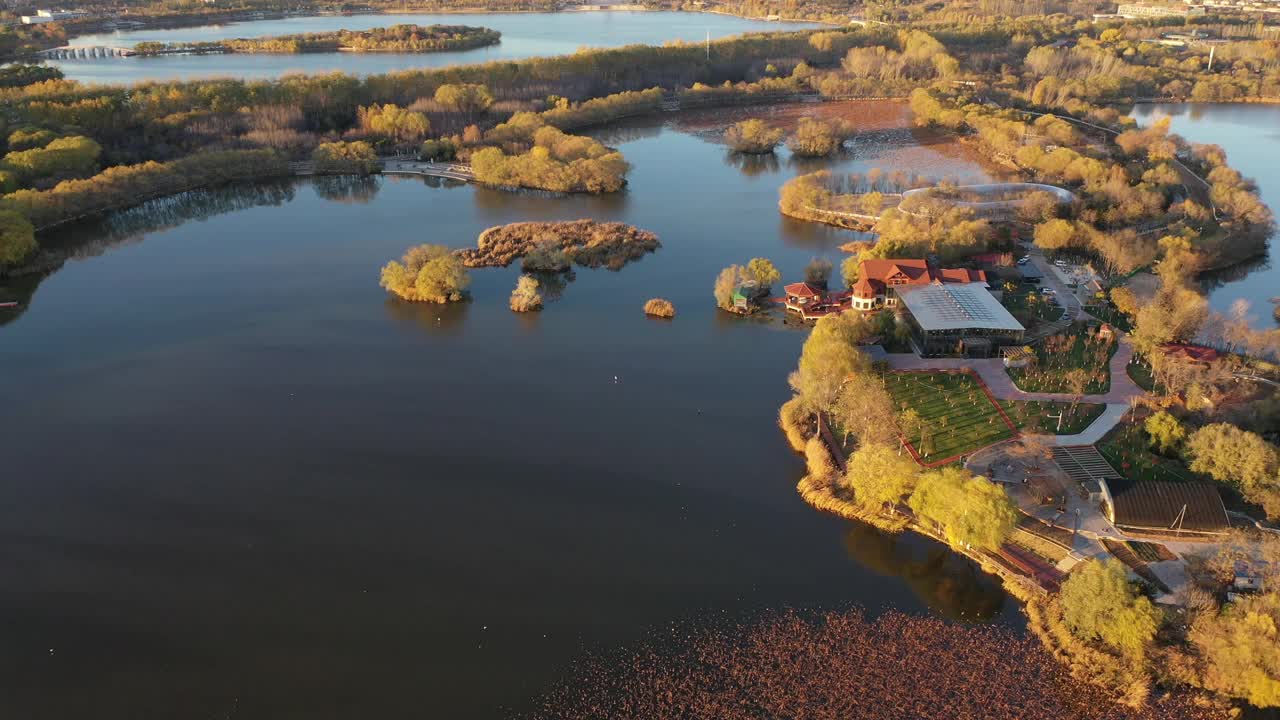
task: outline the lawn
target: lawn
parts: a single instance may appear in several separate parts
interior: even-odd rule
[[[1107,304],[1089,305],[1085,307],[1085,311],[1097,318],[1106,322],[1127,333],[1132,331],[1131,324],[1127,316],[1120,312],[1108,302]]]
[[[1099,451],[1115,469],[1128,479],[1136,481],[1152,480],[1160,481],[1183,482],[1196,479],[1194,475],[1178,460],[1162,457],[1151,451],[1145,431],[1139,425],[1127,424],[1111,432],[1097,447]]]
[[[1041,295],[1038,288],[1029,288],[1021,287],[1016,290],[1004,292],[1001,302],[1019,322],[1028,327],[1034,326],[1039,322],[1052,322],[1061,318],[1065,310],[1054,302],[1051,298]]]
[[[1068,380],[1068,372],[1082,368],[1087,374],[1088,380],[1084,388],[1084,394],[1098,394],[1108,392],[1110,384],[1109,362],[1119,344],[1115,340],[1099,338],[1094,334],[1091,326],[1076,323],[1065,333],[1048,337],[1034,346],[1037,361],[1025,368],[1010,368],[1008,372],[1017,387],[1028,392],[1051,392],[1062,393],[1073,392]]]
[[[1132,361],[1126,367],[1126,371],[1130,378],[1142,389],[1148,392],[1157,392],[1157,385],[1151,369],[1139,355],[1135,354]],[[1163,393],[1163,388],[1159,388],[1158,392]]]
[[[1105,411],[1105,404],[1079,403],[1073,410],[1070,403],[1060,402],[1000,400],[1007,414],[1018,428],[1034,434],[1077,434],[1085,429]],[[1063,415],[1060,428],[1058,417],[1059,413]]]
[[[921,419],[921,427],[906,439],[926,464],[932,464],[974,451],[998,441],[1013,437],[1015,432],[972,375],[941,373],[887,373],[884,377],[887,390],[900,410],[914,409]]]

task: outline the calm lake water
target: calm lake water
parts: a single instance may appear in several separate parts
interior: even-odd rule
[[[603,132],[635,165],[628,191],[609,197],[546,197],[409,179],[321,179],[193,194],[134,210],[51,239],[82,253],[38,284],[26,310],[0,327],[0,406],[6,409],[1,482],[0,695],[8,718],[500,718],[516,713],[586,654],[618,652],[675,623],[734,623],[777,608],[891,607],[967,620],[1019,621],[1015,603],[967,561],[915,536],[892,537],[812,511],[794,492],[803,461],[789,450],[774,421],[805,333],[775,320],[741,320],[714,310],[710,286],[720,267],[770,256],[790,281],[813,255],[837,259],[851,233],[783,220],[776,211],[777,187],[801,169],[786,158],[746,165],[731,160],[704,125],[649,122]],[[664,246],[618,272],[581,270],[541,314],[517,315],[506,307],[516,268],[474,271],[471,303],[443,308],[394,302],[376,285],[379,266],[417,242],[470,246],[483,228],[508,221],[589,217],[630,222],[657,232]],[[838,168],[906,167],[982,180],[982,171],[949,145],[920,145],[907,129],[869,131]],[[680,312],[673,322],[647,319],[640,306],[654,295],[672,299]]]
[[[291,73],[319,73],[337,71],[360,75],[427,67],[568,54],[584,47],[612,47],[633,44],[659,45],[674,40],[698,41],[755,31],[772,31],[820,27],[814,24],[766,22],[713,14],[674,12],[618,12],[612,11],[514,14],[409,14],[303,17],[159,30],[124,31],[75,37],[71,45],[131,47],[139,42],[190,42],[342,30],[361,30],[398,24],[457,24],[489,27],[503,33],[500,45],[457,52],[419,53],[335,53],[272,55],[197,55],[62,60],[53,61],[70,79],[102,83],[129,83],[144,80],[166,80],[210,77],[269,78]]]
[[[1240,104],[1144,104],[1135,106],[1131,115],[1144,125],[1162,117],[1170,117],[1172,130],[1193,142],[1220,145],[1226,152],[1230,166],[1256,181],[1263,201],[1276,213],[1280,213],[1280,105]],[[1246,263],[1215,275],[1210,284],[1209,300],[1213,308],[1225,312],[1237,298],[1250,302],[1255,327],[1273,327],[1270,298],[1280,296],[1280,269],[1275,260],[1280,254],[1280,233],[1272,233],[1268,258]]]

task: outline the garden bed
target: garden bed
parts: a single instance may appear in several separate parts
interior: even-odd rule
[[[922,464],[931,465],[943,464],[963,455],[1017,435],[1016,428],[1000,406],[994,403],[976,377],[967,373],[897,372],[884,375],[886,388],[899,410],[913,409],[920,417],[920,426],[904,438]]]
[[[1113,337],[1109,339],[1096,334],[1091,326],[1077,324],[1072,326],[1067,333],[1051,336],[1034,346],[1036,357],[1034,365],[1024,368],[1010,368],[1008,374],[1019,389],[1028,392],[1070,393],[1074,391],[1069,381],[1069,374],[1076,370],[1082,370],[1088,376],[1083,388],[1083,394],[1100,394],[1108,392],[1110,387],[1110,360],[1119,345]]]

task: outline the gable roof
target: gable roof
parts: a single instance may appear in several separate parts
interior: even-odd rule
[[[883,284],[878,281],[873,281],[861,276],[851,289],[854,296],[863,299],[873,299],[883,290]]]
[[[1212,348],[1198,345],[1177,343],[1167,343],[1161,346],[1163,352],[1166,357],[1201,362],[1212,362],[1218,359],[1221,353]]]
[[[947,283],[961,283],[986,282],[986,275],[985,271],[960,268],[949,268],[937,269],[931,268],[925,259],[867,259],[860,262],[859,278],[887,283],[889,279],[897,277],[907,284],[926,284],[934,282]]]
[[[818,297],[822,294],[820,289],[806,282],[788,284],[784,287],[784,291],[788,296],[805,297]]]

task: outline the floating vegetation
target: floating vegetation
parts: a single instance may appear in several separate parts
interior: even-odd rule
[[[1001,627],[963,625],[891,612],[872,620],[857,611],[828,613],[812,619],[788,611],[748,627],[689,632],[675,628],[667,638],[625,658],[610,658],[584,663],[577,675],[547,695],[529,717],[537,720],[603,718],[614,720],[749,720],[793,718],[816,720],[943,718],[950,720],[995,720],[1037,718],[1064,720],[1215,720],[1228,717],[1225,711],[1198,706],[1194,695],[1166,695],[1137,710],[1114,703],[1103,691],[1077,681],[1034,639]]]
[[[657,249],[661,245],[655,234],[623,223],[614,222],[602,223],[587,219],[560,222],[520,222],[489,228],[480,234],[476,248],[459,250],[457,254],[467,267],[502,267],[537,250],[539,255],[546,255],[549,249],[559,248],[567,259],[578,265],[589,268],[605,267],[615,271]]]

